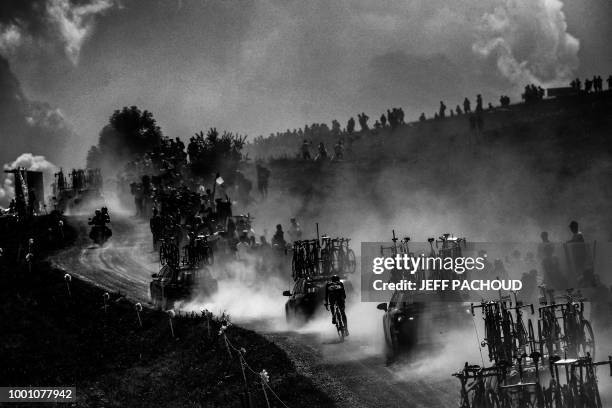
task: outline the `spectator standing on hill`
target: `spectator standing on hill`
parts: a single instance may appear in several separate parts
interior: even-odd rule
[[[608,79],[607,77],[607,83],[609,92],[611,89],[612,91],[612,75],[609,75]]]
[[[476,109],[476,113],[482,113],[483,109],[483,103],[481,94],[478,94],[477,96]]]
[[[332,122],[332,128],[331,130],[332,136],[337,137],[339,137],[341,132],[341,128],[340,123],[336,120],[334,119]]]
[[[455,112],[457,115],[461,115],[463,113],[461,109],[460,105],[457,105],[455,111]]]
[[[442,102],[444,101],[440,101],[439,114],[439,118],[441,119],[445,118],[446,105]]]
[[[386,127],[387,121],[387,119],[384,113],[383,113],[380,118],[380,122],[382,126],[382,127]]]
[[[391,111],[392,110],[387,110],[387,115],[389,124],[392,129],[394,129],[397,127],[398,123],[398,114],[396,109],[395,108]]]
[[[358,115],[358,120],[361,127],[362,132],[369,130],[368,124],[367,123],[369,119],[369,117],[364,113],[362,113]]]
[[[352,117],[348,120],[347,125],[347,133],[350,135],[354,133],[355,125],[355,121],[353,117]]]
[[[419,122],[424,122],[426,120],[426,116],[425,115],[423,111],[419,117]]]
[[[404,120],[405,115],[403,110],[400,106],[397,111],[397,117],[398,123],[403,125],[405,123]]]
[[[468,98],[466,96],[463,102],[464,109],[462,110],[467,114],[471,113],[471,104]]]

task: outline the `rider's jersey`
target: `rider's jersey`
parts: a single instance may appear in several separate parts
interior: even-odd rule
[[[326,284],[325,295],[326,302],[330,304],[334,303],[340,300],[342,301],[346,299],[346,294],[345,290],[344,285],[341,281],[337,282],[331,282],[331,281]]]

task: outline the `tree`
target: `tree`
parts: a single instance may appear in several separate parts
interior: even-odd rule
[[[97,147],[93,145],[88,154],[87,163],[88,167],[106,167],[117,168],[126,162],[134,159],[148,151],[158,147],[163,136],[161,130],[157,125],[152,113],[146,110],[142,111],[135,106],[115,110],[107,125],[101,130]]]

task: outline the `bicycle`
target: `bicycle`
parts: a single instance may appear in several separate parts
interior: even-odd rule
[[[603,408],[602,403],[597,384],[596,367],[602,365],[609,365],[610,369],[610,376],[612,376],[612,358],[610,355],[607,361],[594,362],[588,353],[585,357],[581,357],[577,359],[560,359],[558,356],[551,360],[551,372],[553,376],[553,380],[551,384],[554,404],[555,408],[573,407],[588,408]],[[561,377],[559,373],[559,367],[564,367],[566,384],[561,385]]]
[[[532,316],[534,313],[534,308],[533,304],[524,304],[518,300],[516,292],[511,292],[514,296],[514,306],[507,309],[514,310],[516,316],[513,333],[515,353],[519,350],[525,352],[528,347],[531,353],[536,352],[536,344],[533,325],[531,319],[527,319],[527,328],[524,323],[522,308],[530,308]]]
[[[483,368],[478,365],[470,365],[466,362],[462,370],[452,375],[460,380],[461,386],[459,408],[501,408],[504,403],[503,398],[492,385],[487,379],[496,379],[498,384],[502,381],[505,375],[504,367],[496,366]]]
[[[163,238],[160,240],[159,255],[160,266],[168,265],[174,268],[178,267],[180,260],[180,255],[179,250],[174,238]]]
[[[539,351],[542,356],[546,355],[550,358],[560,352],[561,350],[562,331],[557,318],[556,311],[560,306],[555,303],[554,298],[554,291],[550,290],[547,291],[544,286],[540,286],[541,295],[540,300],[541,305],[538,309],[539,316],[538,325],[538,335]],[[548,304],[547,294],[550,298],[551,304]]]
[[[347,274],[354,273],[356,268],[356,258],[353,250],[349,248],[350,239],[344,238],[335,238],[333,239],[327,236],[323,236],[322,239],[321,257],[322,269],[324,274]]]
[[[346,323],[343,318],[343,315],[338,302],[334,302],[332,309],[332,314],[334,318],[335,324],[340,341],[343,342],[347,334]],[[326,309],[329,310],[329,305],[325,304]]]
[[[319,274],[319,245],[318,240],[304,240],[300,241],[295,241],[292,248],[293,253],[292,258],[292,275],[294,279],[306,276],[310,276]]]
[[[566,295],[562,296],[567,300],[566,304],[561,305],[564,333],[564,339],[567,349],[571,356],[584,357],[588,354],[593,360],[595,357],[595,343],[593,331],[590,322],[584,318],[584,299],[578,294],[574,294],[572,289],[568,289]]]
[[[513,346],[514,321],[511,314],[505,307],[505,303],[502,299],[501,301],[484,301],[479,305],[470,304],[471,312],[474,317],[474,308],[482,308],[484,317],[485,327],[485,337],[481,343],[481,346],[487,346],[488,350],[489,360],[499,363],[511,361],[512,356],[516,354]]]

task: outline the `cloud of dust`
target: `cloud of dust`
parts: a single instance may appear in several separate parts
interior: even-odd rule
[[[281,293],[289,288],[288,282],[275,275],[263,275],[258,267],[258,256],[246,256],[242,260],[216,261],[214,265],[206,267],[210,273],[210,277],[217,283],[217,290],[210,294],[210,279],[202,279],[202,285],[197,291],[192,300],[180,305],[181,309],[189,311],[199,311],[206,309],[218,315],[222,313],[229,314],[233,322],[240,323],[262,323],[265,327],[278,328],[285,328],[284,304],[286,300]]]

